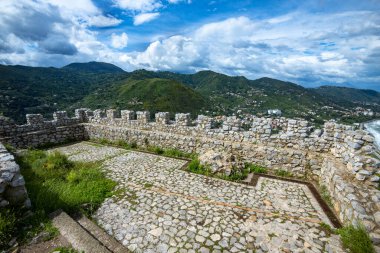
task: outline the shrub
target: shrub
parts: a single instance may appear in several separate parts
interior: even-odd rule
[[[14,231],[15,233],[16,217],[13,211],[9,209],[3,209],[1,210],[0,211],[0,248],[2,248],[6,246],[11,238],[12,238]]]
[[[348,249],[351,253],[374,253],[375,251],[370,238],[366,230],[363,225],[359,225],[356,229],[354,226],[350,225],[351,226],[344,227],[340,229],[338,229],[338,233],[340,236],[344,247]]]

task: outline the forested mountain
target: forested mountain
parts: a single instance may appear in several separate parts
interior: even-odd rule
[[[250,80],[244,77],[233,77],[210,71],[201,71],[194,74],[181,74],[170,72],[156,72],[141,70],[126,72],[120,68],[108,63],[92,62],[88,63],[73,63],[61,68],[49,68],[0,65],[0,113],[22,123],[25,113],[42,113],[48,115],[57,110],[67,110],[71,112],[78,107],[127,109],[140,110],[179,112],[190,112],[194,115],[200,113],[215,115],[237,113],[251,113],[265,116],[267,109],[282,109],[284,116],[312,119],[320,123],[324,120],[334,118],[339,120],[356,121],[367,120],[372,117],[360,116],[356,111],[359,106],[365,110],[369,109],[375,112],[380,112],[380,93],[370,90],[365,90],[328,86],[312,89],[308,89],[293,83],[278,80],[265,77],[255,80]]]

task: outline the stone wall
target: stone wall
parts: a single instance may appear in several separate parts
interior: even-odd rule
[[[356,179],[351,175],[346,173],[346,165],[338,160],[331,157],[325,157],[321,169],[321,175],[319,180],[320,184],[326,186],[328,189],[332,198],[334,209],[341,221],[346,224],[352,224],[356,225],[359,223],[363,224],[369,232],[371,237],[375,244],[380,244],[380,192],[377,188],[371,187],[366,184],[358,184]]]
[[[16,163],[13,156],[6,149],[2,143],[0,143],[0,208],[10,205],[17,206],[23,206],[28,207],[30,206],[30,202],[25,186],[25,181],[23,177],[20,173],[20,167]]]
[[[68,118],[66,112],[57,112],[53,114],[54,119],[50,121],[46,121],[41,114],[26,114],[27,124],[23,125],[17,125],[11,120],[4,117],[0,117],[0,142],[7,143],[17,148],[36,147],[51,144],[63,143],[68,141],[83,140],[85,135],[83,126],[80,124],[86,120],[87,115],[92,115],[91,111],[85,114],[85,112],[82,108],[75,111],[75,117],[71,118]]]
[[[213,167],[214,170],[221,170],[228,174],[233,166],[247,162],[257,163],[272,169],[283,169],[291,172],[297,176],[303,176],[326,185],[332,197],[334,208],[342,222],[355,224],[359,219],[366,226],[375,242],[379,244],[380,224],[378,178],[380,161],[372,157],[374,151],[373,138],[368,132],[332,122],[326,122],[322,129],[318,129],[305,120],[278,118],[261,118],[253,117],[249,120],[242,120],[236,117],[224,117],[220,127],[215,127],[215,119],[201,115],[193,123],[189,114],[176,114],[174,121],[169,121],[169,113],[156,113],[154,120],[148,112],[119,111],[111,110],[95,110],[77,109],[75,118],[68,118],[65,112],[56,112],[53,121],[45,121],[41,115],[27,115],[27,125],[17,126],[7,118],[0,118],[0,141],[11,144],[19,148],[42,145],[48,143],[58,143],[69,140],[105,139],[117,141],[122,140],[142,146],[158,146],[162,148],[175,148],[187,152],[194,152],[198,154],[207,154],[212,150],[214,159],[219,154],[226,162]]]

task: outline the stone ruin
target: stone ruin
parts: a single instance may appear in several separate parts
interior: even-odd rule
[[[380,164],[378,152],[374,145],[374,139],[367,131],[358,129],[352,126],[342,125],[332,121],[326,122],[320,130],[307,121],[283,118],[263,118],[253,117],[249,125],[249,129],[243,127],[242,121],[236,117],[225,117],[221,126],[217,128],[213,118],[201,115],[193,122],[189,114],[175,114],[175,120],[171,121],[167,112],[156,113],[153,121],[149,112],[136,112],[128,110],[102,110],[76,109],[75,117],[69,118],[65,112],[56,112],[52,121],[45,120],[41,114],[27,114],[27,124],[18,125],[6,117],[0,117],[0,142],[19,148],[36,147],[50,143],[58,144],[73,141],[104,139],[115,141],[121,140],[141,146],[157,146],[163,148],[175,148],[185,152],[196,153],[215,171],[229,173],[233,168],[246,162],[259,164],[271,170],[284,169],[296,176],[305,177],[315,183],[326,186],[332,199],[334,210],[342,223],[355,225],[359,222],[365,226],[375,244],[380,244],[380,196],[378,175]],[[0,145],[0,206],[9,204],[29,205],[23,179],[11,155]],[[11,194],[18,191],[21,194]]]

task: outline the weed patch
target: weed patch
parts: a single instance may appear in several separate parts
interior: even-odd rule
[[[284,170],[280,169],[278,170],[277,170],[274,172],[276,176],[285,177],[293,177],[293,174],[291,172]]]
[[[100,165],[96,163],[74,162],[69,161],[67,157],[57,152],[50,154],[38,150],[36,151],[29,151],[18,159],[26,182],[26,186],[33,204],[39,209],[44,210],[46,214],[52,212],[58,209],[62,209],[69,213],[77,211],[85,204],[94,210],[107,197],[111,196],[112,191],[116,183],[111,180],[107,179],[101,171]]]
[[[208,176],[211,176],[212,172],[211,173],[211,169],[206,166],[201,165],[199,160],[198,159],[194,159],[189,163],[188,167],[188,171],[192,172],[193,173],[200,174]]]
[[[12,210],[8,209],[4,209],[0,210],[0,249],[4,247],[5,247],[15,231],[16,220],[16,216]]]
[[[268,172],[268,169],[267,168],[260,165],[248,163],[247,164],[246,162],[245,167],[250,169],[248,170],[253,173],[260,173],[264,174]]]
[[[375,251],[370,238],[366,230],[363,225],[359,225],[356,229],[354,226],[350,225],[351,226],[344,227],[340,229],[338,229],[338,233],[340,236],[344,247],[350,251],[352,253],[374,253]]]
[[[8,241],[12,238],[16,236],[20,244],[26,243],[27,241],[43,231],[48,232],[49,236],[45,239],[49,240],[59,233],[53,226],[47,215],[58,209],[62,209],[69,213],[81,211],[90,214],[97,209],[104,199],[111,196],[116,183],[105,177],[100,168],[100,163],[95,163],[73,162],[59,152],[49,153],[39,150],[28,150],[16,159],[21,168],[21,172],[26,180],[26,187],[33,206],[32,212],[25,212],[25,210],[20,210],[4,209],[0,210],[0,249],[6,249]]]
[[[333,207],[332,200],[328,190],[326,186],[324,185],[320,185],[320,194],[323,200],[331,207]]]

